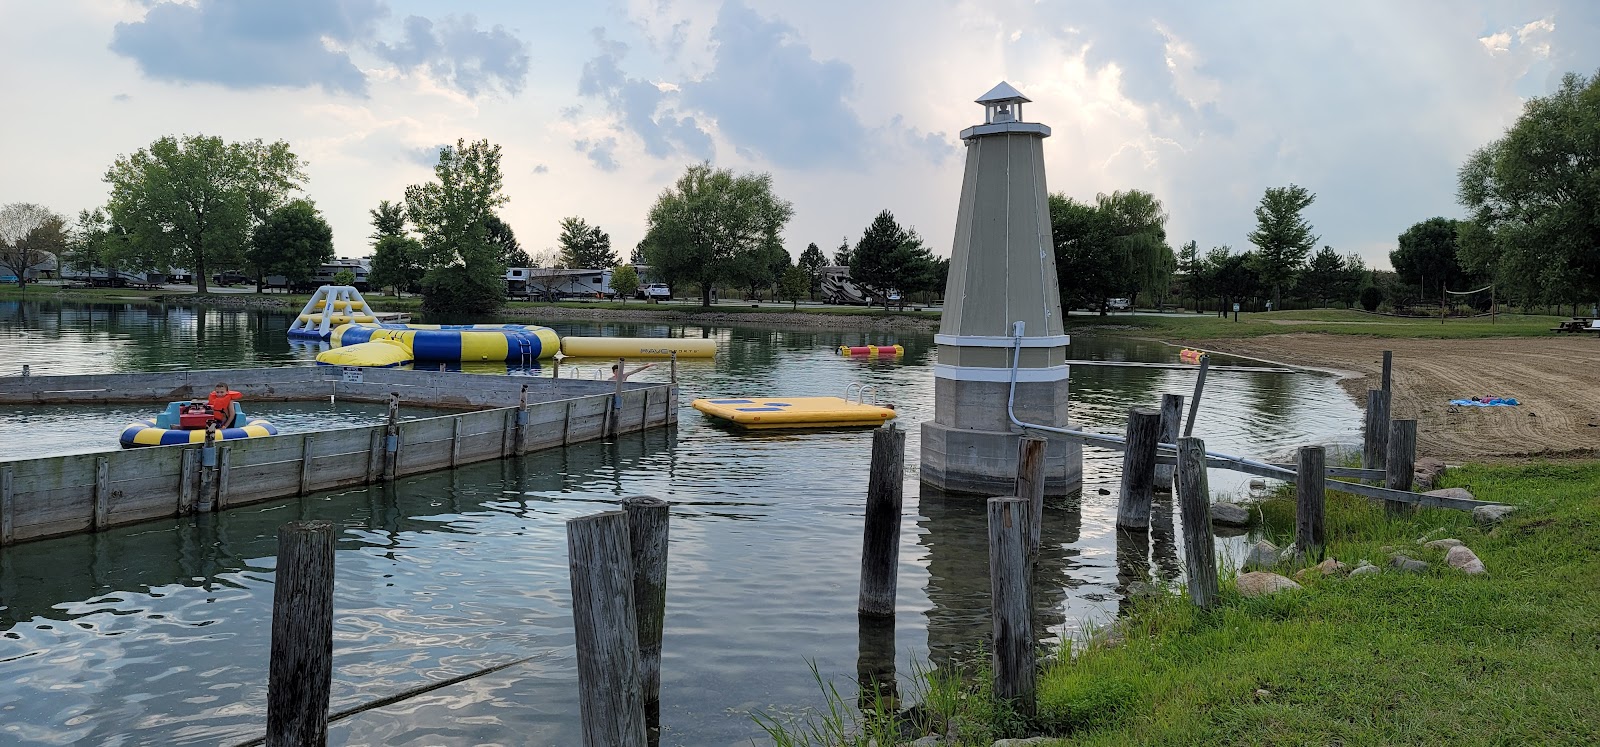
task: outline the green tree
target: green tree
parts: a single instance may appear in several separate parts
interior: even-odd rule
[[[374,228],[374,233],[369,236],[375,242],[386,236],[406,236],[406,222],[405,207],[403,203],[397,203],[386,200],[381,200],[377,207],[369,212]]]
[[[561,219],[559,240],[561,266],[571,268],[606,268],[618,265],[618,258],[612,249],[610,236],[597,225],[592,226],[580,217],[572,216]]]
[[[1457,243],[1458,221],[1441,217],[1436,217],[1413,225],[1398,237],[1398,247],[1389,254],[1392,265],[1400,281],[1418,288],[1424,298],[1440,299],[1442,289],[1468,290],[1464,286],[1470,282],[1469,277],[1459,264]]]
[[[1371,274],[1360,256],[1352,252],[1344,257],[1343,270],[1341,278],[1334,288],[1334,298],[1348,305],[1355,304],[1363,288],[1372,283]]]
[[[1252,251],[1234,254],[1230,246],[1225,245],[1213,248],[1207,252],[1205,260],[1207,283],[1219,300],[1219,315],[1226,316],[1231,312],[1232,304],[1236,302],[1243,304],[1260,293],[1262,282],[1256,269],[1258,263]]]
[[[800,268],[805,272],[809,282],[808,291],[809,300],[815,300],[815,295],[820,286],[822,275],[822,268],[827,266],[827,258],[817,245],[812,241],[801,254],[796,264]]]
[[[636,270],[632,265],[623,265],[613,269],[610,284],[613,291],[622,299],[624,303],[636,293],[640,286],[640,280]]]
[[[406,188],[406,211],[421,238],[421,263],[425,269],[421,284],[425,311],[448,314],[489,314],[499,309],[504,302],[504,265],[500,264],[502,247],[488,239],[489,217],[508,200],[502,193],[501,148],[484,140],[467,143],[463,138],[454,145],[441,148],[433,182]]]
[[[396,298],[403,292],[418,293],[424,272],[421,262],[422,248],[420,242],[407,235],[405,205],[382,199],[376,209],[369,211],[375,232],[369,236],[374,240],[374,253],[368,279],[370,286],[375,289],[392,288]]]
[[[68,241],[65,218],[45,207],[30,203],[11,203],[0,208],[0,267],[14,275],[20,288],[26,288],[28,269],[64,252]]]
[[[832,257],[834,266],[845,267],[851,266],[853,259],[853,251],[849,244],[848,238],[844,238],[834,252]]]
[[[301,188],[306,180],[302,163],[283,141],[267,144],[259,140],[231,144],[218,137],[197,135],[180,138],[166,136],[129,156],[119,157],[104,177],[112,188],[108,207],[113,222],[128,229],[133,250],[143,255],[141,263],[161,267],[178,263],[194,274],[199,292],[206,293],[210,270],[240,266],[254,227],[287,201],[290,193]]]
[[[96,270],[103,270],[108,278],[117,273],[127,251],[127,236],[119,226],[114,225],[103,209],[81,210],[66,246],[61,269],[64,276],[67,266],[87,272],[91,281]]]
[[[1473,152],[1458,174],[1458,200],[1469,210],[1470,222],[1459,227],[1460,257],[1464,264],[1520,297],[1558,303],[1600,300],[1600,182],[1600,72],[1587,78],[1569,72],[1552,95],[1530,99],[1519,117],[1501,138]]]
[[[798,298],[809,293],[811,286],[811,276],[803,267],[796,265],[785,269],[779,283],[779,291],[782,297],[791,300],[792,308],[797,309],[798,303]]]
[[[677,182],[660,195],[648,215],[645,254],[649,265],[660,278],[673,286],[690,284],[699,286],[703,307],[710,307],[713,285],[727,278],[735,257],[759,250],[769,237],[778,235],[793,213],[791,204],[773,195],[771,174],[737,174],[727,169],[714,169],[707,163],[690,166]]]
[[[1166,242],[1165,223],[1167,217],[1159,200],[1149,193],[1137,189],[1098,195],[1093,205],[1057,193],[1049,198],[1053,243],[1064,310],[1080,305],[1105,313],[1110,297],[1126,293],[1130,298],[1142,290],[1156,297],[1165,295],[1177,259]]]
[[[785,270],[792,265],[792,259],[776,235],[769,235],[755,250],[737,254],[730,264],[727,280],[744,290],[746,298],[759,300],[761,293],[770,290],[781,278]]]
[[[1165,224],[1168,217],[1162,204],[1153,194],[1138,189],[1097,195],[1097,209],[1106,223],[1117,276],[1122,279],[1120,290],[1132,299],[1142,292],[1148,294],[1153,302],[1160,303],[1165,297],[1177,264],[1176,257],[1166,240]]]
[[[509,225],[496,215],[491,215],[488,220],[487,233],[489,241],[499,247],[501,263],[507,267],[530,267],[532,263],[531,257],[520,245]]]
[[[1305,270],[1301,275],[1297,288],[1304,297],[1318,301],[1322,307],[1327,307],[1329,298],[1337,294],[1341,285],[1347,281],[1347,274],[1345,259],[1329,246],[1325,246],[1311,257]]]
[[[331,228],[311,202],[303,199],[296,199],[272,212],[253,232],[251,247],[247,250],[245,259],[253,271],[258,283],[267,275],[278,275],[285,277],[291,287],[308,284],[320,265],[331,260],[334,255]]]
[[[915,230],[901,227],[889,210],[883,210],[875,217],[851,252],[850,274],[852,282],[878,295],[888,309],[890,291],[899,290],[902,294],[921,289],[927,284],[931,266],[935,261]]]
[[[332,280],[333,284],[337,286],[353,286],[356,281],[356,275],[352,270],[344,269],[335,273]]]
[[[1272,289],[1273,307],[1281,309],[1281,291],[1283,286],[1292,284],[1305,263],[1307,256],[1320,238],[1312,233],[1312,227],[1301,215],[1302,211],[1314,202],[1316,196],[1300,186],[1292,184],[1287,187],[1268,188],[1255,210],[1257,226],[1247,237],[1258,248],[1255,259],[1261,280]]]
[[[1203,276],[1203,256],[1199,253],[1196,241],[1191,240],[1181,246],[1177,254],[1178,269],[1183,275],[1183,286],[1184,294],[1191,300],[1190,307],[1198,312],[1199,298],[1208,295]]]

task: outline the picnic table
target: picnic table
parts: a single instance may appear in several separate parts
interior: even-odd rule
[[[1570,320],[1559,322],[1557,327],[1552,328],[1552,331],[1558,333],[1567,333],[1600,332],[1600,327],[1594,324],[1595,318],[1591,317],[1575,317]]]

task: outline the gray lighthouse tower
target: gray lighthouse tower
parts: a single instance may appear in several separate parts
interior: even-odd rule
[[[1041,145],[1051,130],[1043,124],[1021,121],[1022,105],[1031,101],[1004,81],[976,101],[985,108],[984,123],[963,130],[966,159],[942,322],[937,337],[938,363],[935,367],[935,419],[922,424],[921,480],[948,492],[1007,495],[1013,491],[1021,429],[1008,417],[1016,323],[1021,322],[1023,335],[1015,379],[1014,413],[1021,422],[1063,428],[1068,424],[1068,336],[1064,334]],[[1081,485],[1081,446],[1052,436],[1046,450],[1046,491],[1053,496],[1069,492]]]

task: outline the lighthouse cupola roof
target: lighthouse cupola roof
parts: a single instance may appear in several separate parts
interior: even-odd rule
[[[983,123],[966,129],[960,134],[963,140],[982,135],[1006,133],[1029,134],[1042,137],[1049,137],[1050,129],[1042,124],[1022,122],[1022,105],[1032,101],[1008,83],[1003,81],[975,100],[986,109]]]

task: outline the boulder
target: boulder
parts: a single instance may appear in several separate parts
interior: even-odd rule
[[[1426,573],[1430,567],[1429,564],[1423,561],[1416,560],[1404,555],[1395,555],[1390,562],[1390,566],[1403,572],[1410,573]]]
[[[1305,561],[1304,552],[1294,542],[1279,551],[1277,558],[1278,564],[1289,563],[1301,563]]]
[[[1471,549],[1463,545],[1459,545],[1450,548],[1447,553],[1445,559],[1446,564],[1469,575],[1477,575],[1487,573],[1484,565]]]
[[[1350,574],[1351,578],[1362,576],[1373,575],[1380,573],[1380,569],[1376,566],[1368,564],[1360,566],[1353,570]]]
[[[1431,541],[1424,543],[1424,547],[1435,550],[1446,551],[1454,547],[1459,547],[1465,545],[1461,540],[1452,538],[1445,538]]]
[[[1507,516],[1516,510],[1515,506],[1501,505],[1490,505],[1473,508],[1473,519],[1479,526],[1487,528],[1497,525]]]
[[[1274,544],[1265,540],[1260,540],[1252,546],[1244,561],[1243,568],[1247,570],[1260,568],[1265,569],[1270,568],[1277,563],[1279,550]]]
[[[1251,517],[1250,510],[1236,504],[1228,502],[1220,502],[1210,505],[1210,515],[1212,523],[1227,526],[1241,527],[1249,525]]]
[[[1316,565],[1305,568],[1295,574],[1295,578],[1302,580],[1312,574],[1327,576],[1343,575],[1348,567],[1344,564],[1332,558],[1329,558]]]
[[[1301,585],[1286,577],[1274,573],[1262,572],[1249,572],[1240,575],[1237,580],[1237,586],[1241,595],[1247,597],[1254,597],[1273,594],[1284,590],[1302,589]]]
[[[1470,500],[1476,500],[1475,496],[1468,490],[1464,488],[1444,488],[1440,489],[1427,491],[1424,495],[1447,498]]]
[[[938,747],[945,743],[943,738],[937,735],[928,735],[915,740],[909,743],[911,747]]]
[[[1060,743],[1059,738],[1039,736],[1038,737],[1001,739],[997,740],[993,743],[992,747],[1032,747]]]

